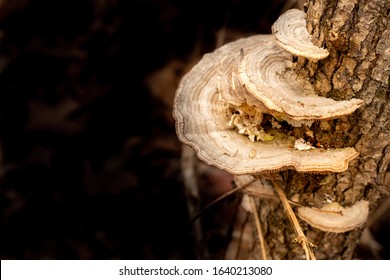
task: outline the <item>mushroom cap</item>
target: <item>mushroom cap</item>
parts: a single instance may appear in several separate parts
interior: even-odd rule
[[[348,231],[360,226],[364,224],[367,220],[369,212],[369,202],[364,200],[360,200],[350,207],[343,207],[336,203],[332,203],[320,209],[315,209],[308,207],[302,207],[298,208],[298,214],[301,219],[305,221],[312,226],[319,229],[323,231],[340,233]]]
[[[211,53],[205,54],[201,60],[182,78],[177,89],[174,101],[173,115],[176,121],[176,131],[180,140],[194,148],[199,158],[208,164],[213,165],[234,174],[249,174],[264,171],[274,171],[287,168],[294,168],[298,171],[317,172],[340,172],[347,169],[349,161],[355,158],[358,154],[353,148],[333,149],[329,150],[321,149],[306,151],[293,150],[294,140],[286,136],[277,137],[269,142],[252,142],[247,137],[228,128],[229,117],[228,112],[231,105],[221,98],[218,89],[220,70],[220,60],[227,55],[239,55],[231,51],[232,43],[229,43]],[[246,38],[238,40],[245,44],[248,39],[262,43],[265,38],[261,35],[257,35],[252,38]]]
[[[272,35],[261,35],[257,36],[253,36],[249,37],[244,40],[239,40],[229,43],[227,50],[230,52],[220,58],[219,66],[218,89],[221,98],[232,105],[239,106],[244,104],[248,104],[252,106],[261,107],[265,110],[267,110],[264,106],[262,102],[246,90],[245,86],[241,82],[238,76],[239,67],[244,56],[247,53],[258,45],[262,45],[270,41],[274,40]]]
[[[272,32],[278,44],[283,48],[289,52],[297,56],[305,57],[311,60],[315,61],[326,58],[329,54],[328,50],[318,47],[313,44],[311,40],[311,36],[308,31],[306,27],[306,13],[300,10],[296,9],[290,9],[280,16],[272,26]]]
[[[292,59],[292,55],[280,47],[273,41],[269,41],[266,43],[260,44],[246,53],[243,58],[239,70],[239,78],[246,89],[266,106],[270,110],[281,113],[294,120],[308,120],[337,118],[341,116],[350,114],[363,104],[363,100],[358,99],[354,99],[343,101],[338,101],[316,95],[312,85],[306,81],[298,77],[291,71],[287,70],[286,63]]]

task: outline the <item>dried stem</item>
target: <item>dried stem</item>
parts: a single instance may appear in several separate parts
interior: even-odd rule
[[[273,178],[272,182],[278,194],[283,205],[292,224],[295,232],[296,232],[297,236],[294,240],[296,242],[300,245],[301,245],[305,252],[307,261],[308,260],[314,260],[316,259],[314,254],[312,250],[312,247],[317,247],[309,241],[303,232],[297,219],[295,215],[285,194],[278,184]]]
[[[252,213],[254,217],[257,231],[260,244],[260,247],[263,258],[263,260],[267,260],[267,257],[265,249],[265,244],[262,232],[259,216],[257,212],[257,210],[254,198],[251,195],[249,198],[252,209]]]
[[[213,205],[227,197],[240,190],[248,186],[254,182],[256,180],[253,180],[242,186],[237,187],[225,193],[217,198],[207,205],[195,215],[192,217],[191,222],[193,222],[199,218],[203,213]]]

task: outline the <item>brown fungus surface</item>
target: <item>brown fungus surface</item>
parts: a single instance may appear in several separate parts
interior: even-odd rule
[[[328,50],[319,47],[314,45],[311,40],[311,37],[306,27],[306,13],[300,10],[296,9],[290,9],[280,16],[276,22],[272,26],[272,32],[275,37],[276,41],[281,47],[294,55],[304,57],[310,60],[317,61],[326,58],[329,54]]]
[[[233,174],[244,174],[257,173],[263,171],[275,171],[288,168],[292,168],[303,172],[341,172],[347,170],[349,161],[357,157],[358,153],[353,148],[331,149],[316,149],[301,151],[294,148],[295,138],[276,132],[272,141],[263,142],[259,141],[252,141],[228,126],[231,119],[231,104],[225,98],[221,98],[221,74],[225,71],[220,66],[226,56],[242,56],[241,48],[237,48],[237,44],[247,44],[249,40],[258,46],[264,46],[267,55],[273,55],[268,49],[277,50],[277,46],[272,41],[267,43],[263,34],[230,43],[225,45],[211,53],[205,54],[199,63],[183,77],[176,92],[174,103],[173,115],[176,120],[176,131],[180,140],[194,148],[199,158],[211,165],[216,166]],[[270,69],[265,69],[266,75],[270,74]],[[303,96],[302,102],[305,103],[307,98]],[[280,107],[277,101],[275,107]],[[286,97],[282,93],[281,97]]]

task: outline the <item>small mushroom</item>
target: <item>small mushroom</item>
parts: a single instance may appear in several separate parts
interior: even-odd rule
[[[227,55],[233,55],[230,50],[232,43],[228,43],[212,53],[206,54],[182,79],[175,94],[173,114],[176,121],[176,131],[180,140],[194,148],[199,158],[210,164],[234,174],[249,174],[264,171],[275,171],[287,168],[292,168],[304,172],[341,172],[347,170],[349,161],[359,156],[354,148],[331,149],[318,149],[307,151],[300,151],[293,148],[295,139],[278,132],[272,141],[264,142],[250,141],[247,136],[240,134],[235,130],[228,128],[231,120],[231,104],[220,97],[219,89],[221,68],[221,60]],[[243,43],[254,38],[239,40]]]
[[[296,9],[290,9],[280,16],[277,20],[272,26],[272,32],[275,37],[276,41],[282,48],[295,55],[308,58],[310,60],[317,61],[326,58],[329,54],[328,50],[319,47],[314,45],[311,40],[311,37],[306,27],[306,13],[300,10]]]
[[[330,232],[341,233],[349,231],[362,225],[366,222],[368,217],[369,211],[369,202],[364,200],[360,200],[350,207],[344,207],[340,206],[337,202],[333,202],[325,206],[320,209],[307,207],[302,207],[298,208],[298,214],[300,218],[312,226],[319,229],[323,231]]]
[[[297,121],[305,120],[326,119],[337,118],[341,116],[350,114],[363,104],[363,101],[359,99],[354,99],[343,101],[337,101],[330,98],[321,97],[315,94],[313,86],[309,83],[297,77],[292,71],[288,71],[286,67],[286,62],[291,61],[292,57],[290,53],[281,48],[272,40],[264,44],[260,44],[248,52],[246,54],[242,60],[239,71],[239,77],[245,88],[265,105],[270,110],[280,113],[282,118],[287,117]]]

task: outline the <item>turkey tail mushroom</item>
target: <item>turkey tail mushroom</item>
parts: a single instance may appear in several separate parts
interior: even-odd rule
[[[220,97],[219,90],[220,76],[224,71],[220,69],[223,58],[228,55],[235,55],[230,51],[233,45],[235,52],[239,52],[235,42],[224,45],[212,53],[206,54],[182,79],[175,94],[173,114],[176,121],[176,131],[180,140],[194,148],[199,158],[207,163],[234,174],[250,174],[265,171],[275,171],[288,168],[292,168],[302,172],[341,172],[346,170],[350,161],[359,155],[353,148],[330,149],[314,149],[307,151],[301,151],[293,148],[295,140],[279,131],[276,138],[266,142],[252,141],[247,137],[230,128],[229,123],[232,117],[232,105]],[[275,51],[275,43],[264,43],[263,37],[256,36],[257,41],[252,38],[240,39],[239,43],[246,44],[249,39],[258,45],[271,46]],[[288,98],[282,92],[272,92],[276,94],[281,94],[279,98]],[[305,103],[307,97],[303,95],[302,102]],[[282,107],[278,103],[276,98],[276,107]],[[266,49],[266,55],[272,55]],[[268,70],[265,75],[270,75]],[[280,99],[279,103],[284,102]]]
[[[369,201],[362,200],[357,202],[350,207],[342,207],[336,202],[331,203],[325,206],[320,209],[305,207],[298,208],[298,214],[300,218],[312,226],[319,229],[323,231],[330,232],[341,233],[352,230],[358,227],[363,225],[367,220],[369,212]]]
[[[242,83],[246,88],[270,110],[285,114],[287,117],[297,121],[304,120],[329,119],[336,118],[350,114],[363,104],[363,101],[359,99],[353,99],[345,101],[337,101],[330,98],[321,97],[316,94],[311,84],[295,75],[292,71],[287,70],[286,63],[292,60],[292,55],[278,46],[275,42],[271,41],[267,43],[259,45],[247,53],[242,60],[239,71],[239,76]]]
[[[306,27],[306,13],[300,10],[296,9],[290,9],[281,15],[277,20],[272,26],[272,32],[275,37],[276,41],[281,47],[294,55],[304,57],[308,59],[313,61],[317,61],[326,58],[329,54],[328,50],[319,47],[314,45],[311,40],[311,37]]]
[[[302,54],[312,53],[311,59],[319,59],[319,53],[328,52],[313,45],[305,27],[305,14],[298,9],[284,13],[273,26],[274,35],[257,35],[231,42],[204,56],[182,79],[177,89],[174,101],[173,115],[176,121],[176,131],[180,140],[194,148],[199,158],[208,163],[236,175],[257,173],[263,171],[274,171],[289,168],[302,172],[341,172],[346,170],[350,161],[359,155],[353,147],[333,149],[315,148],[287,134],[280,123],[284,120],[293,126],[311,125],[313,121],[336,118],[350,114],[363,104],[363,100],[357,99],[338,101],[316,95],[312,85],[296,75],[286,65],[292,62],[292,53],[297,54],[287,45],[296,45],[296,49],[300,49]],[[263,127],[263,120],[268,123],[267,132]],[[272,116],[263,119],[264,113]]]

